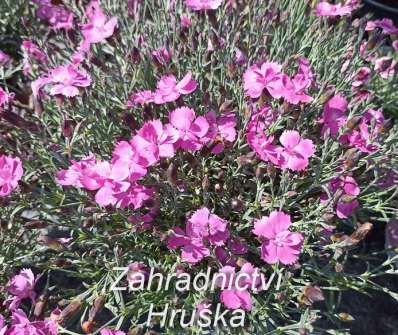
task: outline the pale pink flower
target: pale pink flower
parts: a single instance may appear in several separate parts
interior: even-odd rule
[[[139,91],[135,93],[131,94],[128,101],[126,105],[130,108],[134,107],[138,105],[143,105],[148,104],[154,102],[154,94],[152,91],[148,90],[142,90],[144,91]]]
[[[0,198],[9,195],[17,186],[19,181],[23,175],[23,170],[21,161],[18,157],[14,158],[10,156],[2,155],[0,157]]]
[[[181,148],[185,150],[196,151],[201,149],[204,144],[200,141],[207,133],[209,129],[209,124],[205,117],[200,116],[196,117],[194,110],[190,108],[186,107],[182,107],[174,110],[169,114],[169,121],[173,127],[177,130],[179,139],[176,143],[176,148]]]
[[[108,18],[104,13],[99,4],[97,0],[92,0],[88,5],[85,12],[88,19],[88,23],[81,25],[81,30],[84,37],[84,43],[90,44],[102,42],[113,35],[115,28],[117,24],[117,18],[115,17]]]
[[[327,101],[324,107],[322,117],[317,121],[323,125],[321,130],[321,134],[324,135],[328,132],[334,138],[336,138],[341,127],[346,124],[347,120],[346,112],[348,105],[347,101],[345,97],[339,94],[337,94]]]
[[[283,264],[289,265],[297,262],[300,254],[304,238],[301,233],[290,232],[289,228],[291,224],[291,219],[289,215],[281,211],[274,211],[270,213],[269,217],[265,216],[255,222],[253,233],[262,240],[261,253],[261,258],[266,262],[273,265],[279,261]]]
[[[138,153],[130,143],[125,141],[120,141],[115,147],[112,154],[112,160],[111,162],[114,167],[120,166],[118,168],[122,170],[127,169],[129,174],[128,181],[136,181],[146,175],[149,164],[147,160]]]
[[[343,16],[350,15],[352,11],[353,8],[349,5],[345,4],[346,5],[343,5],[339,3],[334,5],[329,3],[325,1],[322,1],[317,4],[316,9],[316,15],[319,16]]]
[[[51,85],[50,94],[53,95],[63,95],[67,97],[73,97],[79,94],[79,87],[87,87],[91,84],[91,80],[90,76],[86,72],[82,70],[78,70],[76,66],[72,65],[62,65],[53,69],[49,72],[48,76],[37,78],[32,84],[32,89],[34,96],[38,95],[41,88],[47,85]]]
[[[219,270],[219,274],[224,274],[226,280],[223,280],[221,276],[217,277],[218,281],[217,284],[222,290],[220,298],[224,305],[226,307],[230,309],[243,309],[249,312],[252,308],[252,300],[250,292],[254,287],[254,291],[258,291],[258,287],[260,283],[260,276],[261,274],[258,268],[247,262],[242,267],[237,273],[236,268],[231,266],[225,266]],[[253,276],[256,271],[257,273],[256,277]]]
[[[260,97],[264,89],[267,88],[269,83],[276,79],[277,75],[281,73],[281,67],[279,64],[271,62],[264,62],[261,66],[255,65],[246,70],[243,76],[244,84],[244,88],[246,95],[252,98],[256,98]]]
[[[4,66],[10,63],[11,62],[11,58],[8,54],[4,53],[1,49],[0,52],[0,66]]]
[[[187,6],[193,10],[197,11],[202,10],[212,10],[216,9],[222,4],[223,0],[185,0],[185,2],[186,6]]]
[[[302,139],[297,131],[290,131],[288,130],[283,132],[279,139],[281,143],[284,148],[281,154],[283,158],[281,168],[287,168],[293,171],[299,171],[303,170],[307,167],[309,163],[309,159],[315,152],[314,146],[311,140],[307,139]]]
[[[8,282],[7,289],[8,293],[14,296],[6,301],[10,303],[9,307],[12,311],[18,308],[22,300],[29,298],[35,304],[36,293],[34,291],[35,282],[35,278],[33,272],[29,269],[23,269]]]
[[[175,75],[168,75],[161,77],[157,84],[157,88],[154,94],[154,102],[157,104],[161,104],[175,101],[182,95],[189,94],[196,90],[197,86],[197,81],[193,79],[191,72],[188,72],[180,82],[177,82]]]
[[[395,69],[397,62],[393,59],[390,57],[387,56],[376,59],[375,64],[375,71],[379,73],[382,78],[386,79],[390,77],[394,76],[395,70]]]
[[[394,26],[394,22],[390,19],[388,18],[384,18],[380,20],[368,21],[365,28],[366,31],[371,31],[377,28],[380,28],[384,34],[394,35],[398,35],[398,28]]]
[[[169,158],[174,156],[175,153],[174,144],[178,139],[178,131],[173,128],[170,124],[166,125],[163,125],[160,120],[154,120],[145,123],[131,141],[131,144],[138,153],[147,160],[148,164],[152,165],[159,161],[163,157]]]

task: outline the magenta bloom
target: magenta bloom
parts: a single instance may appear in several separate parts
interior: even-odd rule
[[[339,129],[346,124],[347,120],[346,113],[348,104],[346,99],[344,96],[337,94],[327,101],[324,107],[323,112],[321,119],[319,119],[319,123],[323,124],[321,131],[322,135],[325,135],[328,131],[333,138],[337,137]]]
[[[262,239],[263,241],[261,248],[261,258],[266,262],[273,265],[279,261],[283,264],[289,265],[294,263],[297,261],[300,254],[304,238],[301,233],[293,233],[288,230],[291,224],[291,219],[289,215],[281,211],[274,211],[270,213],[269,217],[263,217],[255,222],[253,233]]]
[[[126,105],[131,108],[136,106],[139,105],[143,105],[148,104],[154,102],[154,94],[152,91],[148,90],[143,90],[145,91],[141,91],[134,93],[130,96],[128,101]]]
[[[203,143],[214,142],[214,145],[211,152],[215,154],[219,154],[224,150],[226,141],[227,142],[231,143],[235,141],[236,135],[236,117],[235,113],[225,113],[217,120],[215,112],[211,111],[205,115],[207,121],[209,125],[209,130],[203,139]]]
[[[371,78],[371,70],[367,67],[360,67],[354,78],[354,80],[352,84],[353,88],[357,88],[369,82]]]
[[[315,153],[315,149],[312,141],[308,139],[302,139],[297,131],[288,131],[283,132],[280,138],[280,141],[284,149],[281,154],[283,158],[282,164],[281,168],[287,168],[293,171],[299,171],[303,170],[307,167],[309,163],[308,159]]]
[[[5,335],[7,331],[8,328],[6,324],[5,323],[4,317],[0,314],[0,335]]]
[[[22,269],[19,274],[14,276],[7,285],[7,289],[8,293],[14,296],[12,299],[7,300],[11,302],[9,307],[12,311],[18,308],[22,300],[29,298],[34,304],[36,295],[34,291],[35,282],[35,278],[33,272],[29,269]]]
[[[168,75],[161,77],[157,84],[157,88],[154,94],[154,102],[157,104],[161,104],[169,102],[173,102],[177,100],[181,95],[189,94],[196,90],[197,86],[196,80],[192,79],[192,75],[189,71],[181,81],[177,83],[176,77],[173,75]]]
[[[40,64],[47,64],[48,60],[47,56],[36,44],[29,40],[24,40],[22,44],[22,48],[24,56],[23,65],[23,71],[24,75],[26,75],[30,72],[32,67],[31,65],[31,61],[34,60],[38,62]]]
[[[47,319],[43,321],[38,321],[30,322],[25,313],[20,309],[18,309],[13,312],[12,317],[12,324],[6,333],[6,335],[23,335],[27,334],[32,335],[58,335],[58,327],[55,321],[51,320],[52,319]]]
[[[2,106],[7,105],[9,105],[14,99],[14,93],[7,93],[6,90],[5,92],[1,86],[0,87],[0,111],[2,110]]]
[[[271,62],[264,62],[260,67],[256,65],[251,66],[250,68],[246,70],[243,76],[244,84],[244,88],[246,95],[252,98],[256,98],[260,97],[264,89],[268,87],[268,84],[275,80],[277,77],[277,75],[281,73],[281,67],[279,64]]]
[[[209,124],[205,117],[200,116],[196,117],[194,110],[190,108],[186,107],[182,107],[176,109],[171,112],[169,116],[169,120],[171,124],[176,130],[178,134],[178,140],[175,144],[177,148],[181,148],[185,150],[196,151],[201,149],[204,144],[200,141],[207,133],[209,129]]]
[[[180,228],[175,228],[172,235],[168,238],[168,247],[171,249],[175,249],[179,247],[183,247],[182,252],[182,259],[190,264],[194,264],[210,254],[210,250],[205,244],[206,242],[215,246],[222,246],[229,237],[229,232],[227,228],[227,222],[216,215],[211,213],[207,208],[203,208],[196,211],[190,218],[187,223],[185,232]]]
[[[1,49],[0,52],[0,66],[3,66],[8,64],[11,62],[11,58],[8,54],[4,53]]]
[[[71,161],[72,165],[68,169],[57,172],[56,176],[56,180],[60,185],[67,186],[73,186],[78,188],[82,188],[83,186],[80,180],[81,176],[84,174],[85,170],[95,166],[96,162],[95,156],[91,153],[89,156],[85,157],[80,161]]]
[[[187,29],[191,27],[192,26],[192,22],[190,18],[188,16],[184,15],[183,14],[180,18],[180,24],[182,28]]]
[[[81,25],[81,30],[84,37],[84,44],[88,44],[99,43],[105,40],[113,35],[115,28],[117,24],[117,18],[115,17],[108,18],[104,13],[99,4],[97,0],[92,0],[88,5],[85,12],[88,19],[88,23]]]
[[[334,5],[329,3],[325,1],[322,1],[316,5],[316,15],[319,16],[346,16],[351,14],[353,7],[347,4],[343,5],[339,3]]]
[[[236,268],[232,266],[225,266],[219,270],[219,274],[224,274],[226,279],[223,281],[221,276],[216,279],[220,279],[217,284],[222,290],[220,298],[224,305],[226,307],[230,309],[243,309],[249,312],[252,308],[252,299],[250,293],[251,290],[258,291],[258,287],[261,282],[260,276],[261,274],[258,268],[247,262],[242,267],[237,273]],[[257,272],[256,276],[253,275]]]
[[[375,60],[375,71],[379,73],[382,78],[386,79],[390,77],[394,76],[395,70],[395,69],[397,62],[393,59],[391,57],[385,56],[386,57],[382,57]]]
[[[186,6],[187,6],[193,10],[197,11],[202,10],[212,10],[216,9],[222,4],[223,0],[185,0],[185,2]]]
[[[159,161],[160,157],[173,157],[175,153],[174,144],[178,139],[178,131],[174,129],[171,125],[163,125],[160,120],[154,120],[145,123],[143,127],[138,132],[131,141],[132,145],[139,154],[146,159],[149,165],[152,165]]]
[[[48,77],[41,77],[36,80],[32,83],[32,90],[34,95],[37,96],[41,88],[46,85],[51,85],[50,94],[53,95],[63,95],[67,97],[73,97],[79,94],[79,87],[88,87],[91,83],[91,79],[89,75],[83,70],[79,70],[73,65],[62,65],[55,68],[50,71]]]
[[[171,61],[172,55],[173,54],[172,49],[170,49],[166,47],[162,47],[158,49],[157,49],[152,52],[152,57],[156,60],[158,64],[162,65],[166,65],[167,64]]]
[[[380,28],[384,34],[394,35],[398,35],[398,29],[394,24],[392,20],[388,18],[384,18],[380,20],[368,21],[365,28],[366,31],[372,31],[377,28]]]
[[[36,11],[37,17],[42,20],[46,22],[50,25],[52,29],[63,29],[68,30],[72,29],[73,25],[73,20],[74,16],[73,13],[68,10],[63,6],[54,5],[49,1],[33,1],[40,5]]]
[[[9,195],[18,185],[18,181],[22,178],[23,170],[21,161],[18,157],[14,158],[10,156],[2,155],[0,157],[0,197]]]

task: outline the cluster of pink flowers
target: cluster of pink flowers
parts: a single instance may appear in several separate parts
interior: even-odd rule
[[[195,115],[194,111],[187,107],[181,107],[172,111],[169,116],[169,123],[164,125],[159,119],[146,122],[137,132],[129,142],[125,141],[119,142],[114,149],[111,162],[97,161],[93,154],[78,162],[72,160],[72,166],[57,173],[57,180],[61,185],[87,189],[93,191],[97,191],[95,198],[97,203],[102,206],[113,205],[122,208],[126,208],[132,205],[136,209],[142,207],[145,202],[153,197],[155,190],[136,183],[147,174],[148,168],[157,164],[161,158],[172,158],[178,149],[193,151],[199,150],[205,145],[213,145],[213,153],[219,153],[223,150],[225,142],[231,142],[235,139],[236,133],[235,129],[236,123],[234,114],[222,115],[211,127],[205,117]],[[213,112],[211,116],[215,118]]]
[[[15,158],[10,156],[2,155],[0,157],[0,198],[9,195],[17,186],[19,181],[23,175],[23,170],[21,160],[17,157]]]
[[[335,211],[338,218],[343,219],[348,218],[360,204],[356,198],[360,194],[360,189],[355,179],[351,176],[347,175],[348,176],[342,177],[342,176],[332,179],[329,184],[329,189],[332,195],[337,198],[334,204]],[[321,196],[321,203],[324,204],[328,202],[328,198],[326,194]]]
[[[182,251],[181,256],[182,260],[191,264],[195,264],[201,261],[205,257],[210,256],[210,246],[223,246],[230,236],[227,221],[210,212],[208,208],[204,207],[194,212],[187,222],[185,231],[180,228],[174,228],[171,235],[168,239],[168,247],[171,249],[176,249],[182,246]]]
[[[259,158],[265,161],[269,161],[281,169],[289,169],[293,171],[301,171],[307,168],[309,164],[309,158],[315,153],[315,149],[311,140],[307,139],[303,139],[297,131],[285,130],[281,135],[279,139],[281,146],[273,144],[274,138],[273,136],[267,136],[266,132],[274,120],[275,116],[270,107],[266,106],[260,110],[254,112],[248,125],[246,135],[249,146],[255,151]]]
[[[166,75],[161,77],[157,84],[155,92],[148,90],[140,91],[135,93],[131,95],[127,104],[128,107],[132,107],[138,105],[144,105],[149,103],[162,104],[175,101],[179,99],[181,95],[186,95],[191,93],[195,91],[197,87],[197,81],[192,78],[192,73],[188,72],[181,81],[177,82],[176,76],[172,75]]]
[[[298,71],[292,79],[281,71],[282,69],[281,65],[273,62],[265,62],[261,64],[251,66],[250,68],[246,70],[243,76],[244,84],[244,88],[246,95],[252,98],[258,98],[263,94],[264,88],[274,98],[278,99],[282,97],[291,104],[306,103],[312,102],[313,98],[305,94],[305,90],[311,87],[314,82],[314,76],[310,68],[309,60],[301,57],[298,61]]]
[[[281,211],[272,211],[269,216],[265,216],[255,222],[253,233],[260,238],[262,242],[261,249],[261,258],[269,264],[273,264],[280,262],[287,265],[295,263],[297,261],[300,254],[304,238],[302,234],[289,231],[289,227],[291,226],[291,219],[289,215]]]

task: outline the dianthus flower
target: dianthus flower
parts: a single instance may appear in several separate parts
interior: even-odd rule
[[[339,94],[337,94],[328,100],[324,107],[322,117],[317,121],[322,124],[321,134],[324,135],[328,132],[334,138],[336,138],[341,127],[346,124],[347,120],[347,116],[345,115],[347,110],[348,103],[345,97]]]
[[[23,170],[21,161],[18,157],[14,158],[10,156],[2,155],[0,157],[0,197],[9,195],[18,185],[18,181],[22,178]]]
[[[350,15],[353,9],[353,7],[346,3],[347,4],[342,5],[341,3],[335,4],[331,4],[325,1],[322,1],[316,5],[316,15],[319,16],[345,16]]]
[[[35,282],[35,278],[33,272],[29,269],[23,269],[8,282],[7,289],[8,293],[14,296],[14,297],[7,300],[6,302],[10,302],[9,308],[13,311],[18,308],[22,300],[27,299],[27,298],[31,299],[32,303],[35,303],[36,294],[34,291]]]
[[[193,10],[197,11],[204,10],[212,10],[216,9],[222,4],[223,0],[185,0],[185,4],[190,8]]]
[[[384,18],[380,20],[368,21],[365,28],[366,31],[372,31],[377,28],[380,28],[384,34],[394,35],[398,35],[398,29],[394,24],[394,23],[391,19],[387,18]]]
[[[25,40],[22,42],[23,58],[24,56],[23,63],[23,71],[24,75],[28,75],[32,68],[31,61],[34,60],[41,64],[47,64],[48,60],[47,56],[36,44],[29,40]]]
[[[188,72],[181,81],[177,82],[176,76],[172,75],[166,75],[160,78],[157,84],[157,88],[154,94],[154,102],[157,104],[161,104],[169,102],[173,102],[177,100],[181,95],[189,94],[196,90],[197,86],[197,81],[193,79],[191,72]]]
[[[235,141],[236,135],[236,117],[235,113],[225,113],[217,119],[215,112],[211,111],[205,115],[209,125],[209,131],[203,138],[204,143],[213,142],[213,146],[211,152],[215,154],[219,154],[224,150],[226,141],[227,142],[231,143]]]

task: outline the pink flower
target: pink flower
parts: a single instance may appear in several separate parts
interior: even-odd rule
[[[63,29],[68,30],[72,29],[73,25],[73,20],[74,16],[73,13],[68,10],[62,6],[53,5],[50,1],[46,2],[35,2],[39,4],[37,11],[36,9],[36,14],[41,20],[45,21],[54,29]]]
[[[190,18],[186,15],[182,15],[180,18],[180,24],[182,28],[187,29],[191,27],[192,26],[192,22]]]
[[[196,211],[190,218],[187,223],[185,232],[180,228],[175,228],[172,235],[168,239],[168,247],[171,249],[175,249],[179,247],[183,247],[181,256],[183,260],[191,264],[195,264],[205,257],[210,255],[210,250],[205,246],[205,242],[207,242],[211,245],[222,246],[229,237],[229,232],[227,228],[227,222],[216,215],[211,213],[207,208],[203,208]]]
[[[395,67],[397,63],[395,60],[390,57],[386,56],[376,59],[375,64],[375,71],[379,73],[382,78],[386,79],[390,77],[394,76],[395,71]]]
[[[185,0],[185,2],[186,6],[187,6],[193,10],[197,11],[202,10],[212,10],[216,9],[222,4],[223,0]]]
[[[264,89],[267,88],[268,84],[277,78],[277,75],[281,73],[281,67],[279,64],[271,62],[264,62],[260,67],[256,65],[251,66],[250,68],[246,70],[243,76],[244,84],[244,88],[246,95],[252,98],[256,98],[260,97]]]
[[[130,285],[134,287],[136,284],[140,282],[141,278],[148,279],[150,270],[149,269],[144,263],[140,262],[133,262],[128,265],[128,271],[126,277],[129,284]]]
[[[23,71],[24,75],[27,75],[31,70],[31,60],[33,59],[41,64],[47,64],[48,60],[47,56],[36,44],[29,40],[24,40],[22,44],[22,48],[24,55],[23,67]]]
[[[81,30],[84,37],[84,42],[82,43],[88,44],[99,43],[112,36],[114,32],[115,28],[117,24],[117,18],[115,17],[108,18],[104,13],[99,4],[97,0],[92,0],[88,5],[85,12],[88,19],[88,23],[81,25]]]
[[[301,77],[301,75],[294,77],[292,81],[286,74],[282,74],[269,83],[267,87],[268,91],[272,97],[277,98],[283,97],[286,101],[292,104],[297,104],[301,102],[306,103],[312,102],[313,98],[305,94],[304,90],[310,82],[305,78]]]
[[[0,335],[5,335],[7,331],[8,328],[6,324],[5,323],[4,317],[0,314]]]
[[[35,278],[33,272],[29,269],[22,269],[19,274],[14,276],[7,285],[7,289],[8,293],[14,296],[12,299],[8,299],[7,301],[11,302],[9,307],[12,311],[18,308],[22,300],[27,299],[27,298],[31,299],[32,303],[35,303],[36,292],[35,294],[34,290],[35,282]]]
[[[130,96],[128,101],[126,105],[131,108],[136,106],[137,105],[143,105],[148,104],[154,102],[154,94],[152,91],[148,90],[143,90],[145,91],[140,91],[135,93]]]
[[[365,112],[360,120],[358,128],[347,132],[340,137],[340,143],[344,144],[348,144],[349,146],[358,148],[362,152],[368,153],[376,151],[379,146],[378,140],[379,134],[385,122],[384,116],[381,110],[376,110],[370,109]]]
[[[163,125],[160,120],[155,120],[144,123],[144,125],[132,139],[131,144],[138,153],[147,160],[148,164],[152,165],[159,161],[160,157],[173,157],[175,153],[174,144],[178,139],[178,132],[170,125]]]
[[[11,57],[7,54],[0,50],[0,66],[4,66],[10,63],[11,61]]]
[[[234,143],[236,136],[236,117],[235,113],[225,113],[217,120],[215,112],[211,111],[205,115],[207,121],[209,125],[209,130],[207,134],[203,138],[203,143],[214,142],[211,153],[218,154],[224,150],[226,142]]]
[[[343,219],[347,218],[352,215],[355,209],[359,206],[359,202],[354,198],[360,194],[360,189],[356,181],[353,177],[349,176],[343,177],[338,177],[331,180],[329,184],[329,188],[332,194],[336,194],[338,192],[342,192],[334,206],[338,218]],[[321,203],[327,203],[327,196],[325,195],[321,197]]]
[[[205,117],[200,116],[196,117],[194,110],[187,107],[183,107],[175,109],[171,112],[169,116],[169,120],[171,124],[177,131],[179,140],[175,143],[177,148],[181,148],[185,150],[196,151],[201,149],[203,145],[201,142],[201,140],[207,133],[209,129],[209,124]]]
[[[384,34],[394,35],[398,35],[398,29],[394,24],[392,20],[388,18],[384,18],[380,20],[368,21],[365,28],[366,31],[372,31],[377,28],[380,28]]]
[[[284,131],[280,137],[280,141],[284,149],[281,154],[283,158],[281,167],[290,169],[293,171],[299,171],[303,170],[307,167],[309,163],[308,159],[314,154],[315,150],[312,141],[308,139],[302,139],[297,131]]]
[[[217,277],[218,280],[217,284],[222,290],[220,298],[224,305],[226,307],[230,309],[243,309],[249,312],[252,308],[252,299],[250,293],[251,290],[258,291],[258,287],[261,282],[260,273],[258,269],[251,264],[247,262],[242,267],[240,271],[236,272],[236,268],[228,265],[220,269],[219,274],[223,274],[225,277]],[[253,275],[257,272],[257,275]]]
[[[100,334],[103,335],[125,335],[125,332],[118,330],[112,330],[108,328],[105,328],[100,331]]]
[[[9,105],[14,99],[14,93],[7,93],[6,90],[5,92],[1,86],[0,89],[0,111],[2,110],[2,106]]]
[[[248,61],[247,57],[243,52],[243,51],[237,48],[235,48],[235,62],[239,65],[241,66],[246,64]]]
[[[393,45],[394,50],[398,52],[398,40],[396,40],[392,42],[392,47]]]
[[[270,213],[269,217],[265,216],[255,222],[253,233],[264,241],[263,242],[261,248],[261,258],[266,262],[273,265],[279,261],[283,264],[288,265],[295,263],[299,257],[304,238],[301,233],[293,233],[288,230],[291,224],[291,219],[289,215],[281,211],[274,211]]]
[[[71,160],[72,166],[65,170],[62,170],[56,173],[56,180],[60,185],[67,186],[73,186],[79,188],[83,188],[83,184],[82,184],[80,179],[84,174],[86,169],[92,168],[96,163],[95,155],[91,154],[89,156],[85,157],[80,161]]]
[[[322,1],[316,5],[316,15],[319,16],[343,16],[350,15],[352,11],[353,8],[349,5],[345,4],[346,5],[343,5],[339,3],[335,5],[329,3],[325,1]]]
[[[129,174],[128,181],[136,181],[146,175],[149,164],[147,160],[138,153],[130,143],[125,141],[120,141],[115,147],[113,151],[111,164],[121,170],[127,170]]]
[[[324,107],[323,112],[321,119],[319,119],[319,123],[324,124],[321,130],[321,134],[324,135],[329,131],[330,135],[334,138],[336,138],[341,127],[346,124],[347,120],[346,114],[348,104],[346,99],[344,96],[337,94],[327,101]]]
[[[2,155],[0,157],[0,197],[9,195],[18,185],[18,181],[22,178],[23,170],[21,161],[18,157],[14,158],[10,156]]]
[[[173,102],[177,100],[181,95],[189,94],[196,90],[197,86],[197,82],[193,79],[190,71],[185,76],[178,84],[175,75],[167,75],[162,77],[157,84],[157,88],[155,92],[154,101],[157,104],[161,104],[169,102]]]
[[[114,198],[116,199],[116,203],[117,207],[123,209],[131,207],[135,209],[135,210],[144,206],[145,203],[150,200],[154,198],[155,188],[149,188],[145,186],[133,183],[131,183],[129,187],[125,190],[121,190],[120,192],[114,192]]]
[[[26,315],[21,309],[18,309],[13,312],[12,317],[12,324],[6,333],[8,335],[20,335],[24,334],[35,335],[58,335],[58,327],[55,321],[51,320],[52,319],[47,319],[43,321],[36,321],[32,322],[28,319]]]
[[[50,94],[53,95],[63,95],[67,97],[71,97],[75,96],[79,94],[79,87],[88,87],[91,83],[91,78],[85,71],[81,70],[80,71],[73,65],[62,65],[55,68],[50,71],[48,77],[41,77],[36,80],[32,83],[32,90],[34,95],[37,96],[41,88],[46,85],[51,85]]]
[[[166,47],[161,47],[161,48],[154,50],[152,53],[153,58],[156,60],[159,65],[165,65],[169,63],[171,61],[173,52],[171,51],[173,50]]]
[[[367,67],[360,67],[354,78],[354,80],[352,84],[353,88],[357,88],[369,82],[371,78],[371,70]]]

